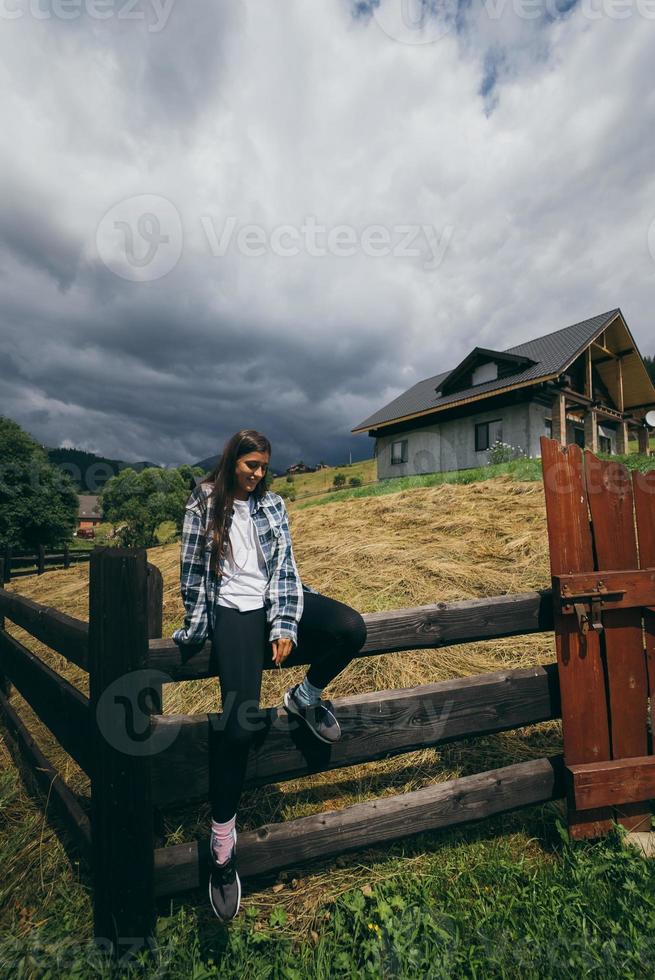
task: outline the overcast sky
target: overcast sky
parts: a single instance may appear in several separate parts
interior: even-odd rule
[[[655,0],[469,0],[370,0],[243,0],[0,0],[1,157],[0,232],[0,409],[48,446],[74,446],[114,457],[173,465],[213,455],[239,427],[259,427],[273,441],[273,465],[371,457],[372,440],[349,429],[418,380],[453,367],[475,344],[502,349],[620,305],[642,353],[655,353],[655,88]]]

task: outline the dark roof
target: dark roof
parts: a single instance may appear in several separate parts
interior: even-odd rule
[[[547,376],[561,373],[564,369],[620,311],[618,308],[564,328],[544,336],[507,349],[503,353],[528,357],[533,363],[516,373],[439,397],[436,391],[453,371],[447,371],[421,381],[354,427],[351,431],[374,428],[379,425],[411,415],[439,409],[453,403],[484,394],[494,394],[522,383],[532,381],[536,382]]]
[[[91,520],[93,519],[98,520],[102,517],[100,510],[96,508],[98,503],[99,495],[85,494],[78,494],[79,503],[78,512],[78,518],[81,519]]]

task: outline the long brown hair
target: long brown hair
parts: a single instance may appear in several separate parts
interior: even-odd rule
[[[221,458],[209,476],[209,480],[214,484],[209,500],[210,512],[208,526],[208,534],[212,537],[211,556],[211,566],[216,571],[220,560],[227,552],[236,482],[235,477],[235,469],[237,461],[240,457],[251,452],[259,452],[271,455],[271,446],[268,438],[254,429],[243,429],[233,435],[225,444]],[[257,501],[267,493],[266,476],[257,485],[251,494]]]

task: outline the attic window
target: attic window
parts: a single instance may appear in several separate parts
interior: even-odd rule
[[[472,371],[471,385],[474,386],[489,381],[498,379],[498,364],[493,361],[481,364]]]
[[[460,363],[456,368],[443,378],[442,383],[434,390],[441,397],[458,392],[483,383],[501,379],[518,373],[537,362],[522,355],[476,347]]]

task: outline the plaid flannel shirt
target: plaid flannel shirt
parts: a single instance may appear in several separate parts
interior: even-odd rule
[[[220,560],[218,574],[211,566],[211,537],[208,533],[209,513],[209,498],[213,485],[209,483],[201,483],[192,492],[186,504],[182,535],[180,570],[181,593],[186,611],[184,626],[173,633],[173,640],[182,647],[199,647],[213,635],[222,569],[225,563],[225,557]],[[252,517],[266,564],[268,579],[264,595],[267,620],[271,625],[269,641],[288,636],[297,646],[297,629],[303,610],[303,591],[316,592],[312,588],[302,584],[293,554],[287,512],[283,498],[268,490],[262,499],[254,502]]]

